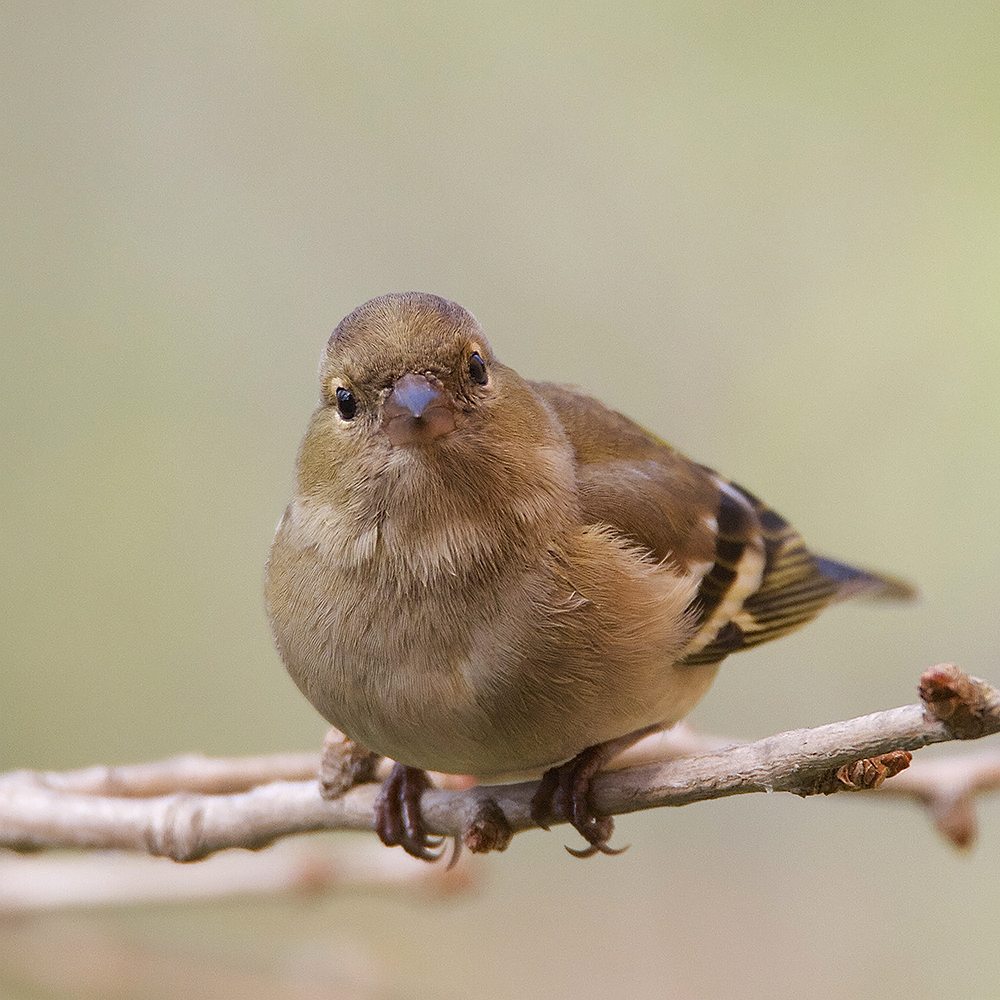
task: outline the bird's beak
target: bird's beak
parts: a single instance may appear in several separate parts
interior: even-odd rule
[[[385,401],[383,412],[383,425],[393,446],[425,444],[451,432],[455,429],[455,407],[449,396],[422,374],[406,374],[396,381]]]

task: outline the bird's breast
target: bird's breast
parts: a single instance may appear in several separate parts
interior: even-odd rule
[[[707,688],[707,676],[674,665],[694,626],[686,612],[696,584],[664,563],[657,563],[604,526],[577,526],[528,553],[483,545],[463,521],[441,522],[402,543],[389,518],[371,532],[348,533],[337,526],[337,511],[293,504],[280,525],[268,569],[268,608],[277,642],[288,670],[307,697],[330,722],[370,749],[417,767],[485,777],[528,772],[564,761],[585,747],[686,714]]]

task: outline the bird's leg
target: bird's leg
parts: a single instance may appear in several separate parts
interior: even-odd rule
[[[613,817],[599,816],[594,812],[590,799],[590,784],[594,776],[619,753],[661,727],[654,725],[615,739],[586,748],[569,761],[548,770],[544,775],[532,799],[530,810],[533,820],[544,829],[549,829],[546,822],[554,813],[568,820],[588,843],[588,847],[581,850],[566,848],[572,855],[583,858],[590,857],[599,852],[610,856],[621,853],[627,848],[613,849],[607,844],[614,830]]]
[[[397,762],[383,783],[375,804],[374,817],[375,829],[385,846],[402,846],[407,853],[414,857],[428,861],[435,861],[442,855],[439,849],[444,838],[429,837],[420,812],[420,799],[423,792],[433,786],[426,772]]]

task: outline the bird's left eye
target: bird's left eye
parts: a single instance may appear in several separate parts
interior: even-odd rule
[[[349,420],[353,419],[356,413],[357,405],[356,399],[353,393],[342,387],[338,387],[335,394],[338,411],[343,420]]]
[[[478,353],[473,353],[470,358],[468,367],[470,378],[476,383],[480,385],[486,385],[488,381],[488,376],[485,364]]]

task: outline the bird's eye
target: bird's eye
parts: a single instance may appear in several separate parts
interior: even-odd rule
[[[357,408],[357,402],[354,394],[350,391],[342,387],[338,387],[335,393],[338,411],[341,417],[345,420],[350,420],[354,418]]]
[[[473,353],[469,360],[468,370],[472,381],[480,385],[486,385],[488,381],[488,376],[486,367],[481,357],[478,353]]]

